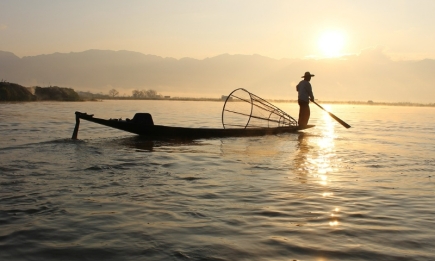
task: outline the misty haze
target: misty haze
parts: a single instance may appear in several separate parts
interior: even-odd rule
[[[10,52],[0,51],[0,78],[6,81],[17,83],[26,86],[47,86],[51,85],[68,87],[78,91],[86,91],[107,93],[112,89],[119,91],[119,96],[130,96],[134,89],[152,89],[163,95],[187,97],[218,97],[226,95],[236,88],[244,88],[262,97],[269,99],[296,99],[295,87],[304,71],[310,71],[316,75],[311,82],[317,99],[325,101],[364,101],[373,100],[377,102],[408,102],[433,103],[435,99],[431,94],[435,80],[435,60],[428,59],[415,61],[394,61],[384,54],[380,48],[363,50],[359,55],[345,56],[340,58],[318,59],[274,59],[258,55],[233,55],[225,54],[200,60],[191,58],[174,59],[128,51],[91,50],[75,53],[56,53],[44,55],[19,57]]]
[[[329,261],[420,261],[435,260],[435,85],[435,0],[328,0],[299,1],[295,0],[170,0],[156,1],[76,0],[72,1],[28,0],[0,0],[0,261],[118,260],[175,261],[275,261],[280,260]]]

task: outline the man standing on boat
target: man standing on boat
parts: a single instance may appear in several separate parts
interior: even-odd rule
[[[310,83],[311,77],[312,77],[316,76],[309,72],[305,72],[304,76],[301,77],[305,79],[303,80],[295,87],[298,92],[298,103],[300,107],[299,114],[298,125],[302,127],[305,127],[308,123],[310,117],[310,113],[309,100],[314,101],[314,97],[311,84]]]

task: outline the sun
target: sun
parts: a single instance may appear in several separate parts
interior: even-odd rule
[[[344,46],[344,34],[338,31],[328,31],[323,33],[319,39],[318,45],[324,56],[329,57],[337,57],[341,55],[342,55],[342,50]]]

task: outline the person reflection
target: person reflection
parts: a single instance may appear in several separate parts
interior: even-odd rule
[[[298,141],[296,146],[297,148],[297,152],[294,159],[294,169],[295,169],[299,179],[301,183],[306,183],[308,175],[310,172],[309,154],[311,147],[309,144],[309,134],[303,132],[298,134]]]

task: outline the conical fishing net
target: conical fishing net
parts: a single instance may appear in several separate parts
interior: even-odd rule
[[[242,88],[239,88],[230,93],[225,102],[222,112],[222,124],[225,129],[236,128],[265,128],[282,127],[297,126],[297,121],[282,110],[256,95]]]

